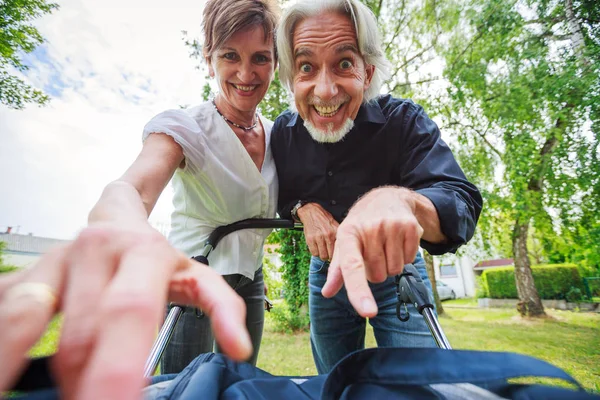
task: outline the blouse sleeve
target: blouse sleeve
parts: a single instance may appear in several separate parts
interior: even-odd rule
[[[205,148],[204,141],[205,137],[202,130],[195,119],[190,116],[185,110],[167,110],[153,117],[145,126],[143,132],[142,141],[145,141],[150,134],[155,133],[163,133],[172,137],[176,143],[180,145],[183,151],[186,166],[198,169],[202,168],[204,157]]]

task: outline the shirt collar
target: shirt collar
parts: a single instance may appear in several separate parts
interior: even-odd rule
[[[301,119],[299,116],[298,112],[294,112],[290,120],[286,126],[288,127],[292,127],[296,125],[299,119],[300,121]]]
[[[378,102],[376,100],[372,100],[365,104],[362,104],[355,120],[355,124],[363,122],[367,122],[379,124],[384,124],[386,121],[385,117]],[[298,124],[303,119],[299,116],[298,112],[294,112],[286,127],[292,127]]]

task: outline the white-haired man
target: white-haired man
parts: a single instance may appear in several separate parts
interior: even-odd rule
[[[468,182],[446,144],[441,140],[438,128],[422,109],[410,101],[379,95],[382,84],[388,76],[389,64],[381,48],[375,17],[369,9],[357,0],[299,0],[287,9],[278,29],[277,36],[281,80],[293,94],[297,112],[284,112],[275,123],[271,141],[280,184],[279,212],[282,217],[291,217],[303,222],[307,244],[312,254],[309,278],[309,307],[311,319],[311,344],[318,373],[327,373],[344,355],[364,347],[366,316],[370,319],[378,345],[384,347],[430,347],[434,343],[422,318],[413,307],[410,320],[403,323],[397,319],[394,276],[401,272],[405,264],[414,263],[430,290],[431,286],[419,251],[419,243],[433,255],[453,251],[472,237],[482,206],[482,199],[476,187]]]

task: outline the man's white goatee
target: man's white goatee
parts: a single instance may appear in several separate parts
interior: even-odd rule
[[[354,121],[352,119],[348,118],[342,125],[338,130],[333,131],[333,123],[327,124],[327,131],[320,129],[316,128],[311,122],[305,120],[304,125],[313,139],[320,143],[335,143],[341,141],[346,135],[352,129],[354,125]]]

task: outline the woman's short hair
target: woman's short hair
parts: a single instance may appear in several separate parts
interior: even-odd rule
[[[236,33],[252,27],[260,26],[264,29],[265,42],[274,37],[279,17],[280,11],[277,0],[208,0],[205,6],[203,14],[203,30],[204,34],[203,55],[206,58],[210,58],[213,52],[219,48]]]
[[[285,10],[276,34],[277,47],[279,56],[279,76],[282,83],[288,90],[293,91],[294,62],[293,49],[293,36],[294,30],[298,23],[307,18],[319,15],[324,12],[331,11],[348,16],[354,25],[357,37],[358,49],[366,64],[375,66],[375,71],[369,87],[365,92],[363,101],[367,102],[378,96],[384,82],[389,78],[391,65],[382,49],[376,18],[369,8],[357,0],[301,0],[294,3]]]

